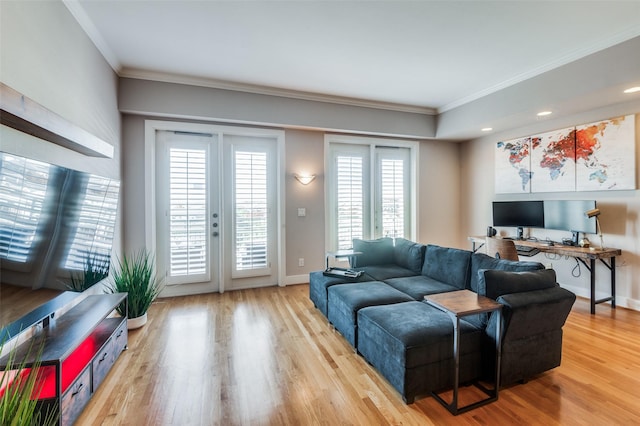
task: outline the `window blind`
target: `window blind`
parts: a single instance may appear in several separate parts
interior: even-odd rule
[[[200,149],[191,149],[169,148],[169,235],[170,244],[169,255],[169,273],[172,277],[200,274],[207,273],[208,242],[207,215],[207,177],[206,150]]]
[[[381,213],[382,235],[388,237],[404,237],[405,209],[405,180],[404,161],[399,159],[386,159],[384,158],[380,160],[380,168],[381,202],[380,207]]]
[[[94,265],[109,265],[115,229],[119,188],[119,182],[106,178],[90,175],[83,193],[84,199],[81,203],[81,208],[77,220],[77,225],[71,245],[63,264],[66,269],[83,270],[89,258]]]
[[[263,152],[257,152],[235,151],[235,156],[234,226],[235,248],[235,270],[240,271],[268,268],[267,250],[268,238],[267,226],[268,222],[267,189],[267,154]]]
[[[336,158],[336,178],[337,216],[336,220],[337,226],[338,250],[352,248],[352,240],[355,238],[363,238],[364,224],[364,193],[363,158],[359,156],[352,156],[338,155]]]
[[[40,162],[4,154],[2,158],[3,163],[0,169],[0,258],[22,263],[27,262],[31,257],[37,230],[42,216],[42,212],[49,179],[50,169],[48,165]]]

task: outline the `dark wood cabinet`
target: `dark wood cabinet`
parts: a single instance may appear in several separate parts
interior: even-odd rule
[[[115,308],[126,301],[126,293],[89,295],[63,314],[48,320],[46,324],[29,339],[18,346],[15,350],[15,359],[19,361],[24,360],[26,369],[32,367],[36,361],[36,353],[41,347],[40,364],[38,371],[40,393],[38,398],[42,408],[55,409],[59,414],[59,425],[72,425],[91,397],[108,373],[121,353],[127,346],[127,319],[116,314]],[[9,354],[0,359],[0,370],[6,370],[9,359]]]

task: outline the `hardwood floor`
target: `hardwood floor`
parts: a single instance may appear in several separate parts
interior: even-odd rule
[[[640,313],[624,309],[611,310],[608,305],[599,305],[595,316],[590,315],[587,302],[579,298],[565,327],[563,365],[522,384],[503,389],[497,402],[454,417],[430,396],[405,406],[397,392],[334,331],[309,300],[307,284],[281,288],[265,288],[158,300],[151,308],[147,326],[130,332],[129,345],[78,420],[77,425],[378,425],[419,425],[538,424],[543,425],[640,424]]]
[[[44,288],[35,290],[28,288],[11,285],[0,284],[0,326],[5,326],[16,320],[26,313],[49,301],[62,292],[62,291]]]

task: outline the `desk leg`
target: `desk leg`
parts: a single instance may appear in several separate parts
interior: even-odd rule
[[[454,415],[458,415],[458,397],[459,383],[460,351],[460,336],[459,332],[460,324],[460,319],[456,316],[453,322],[454,328],[453,332],[454,344],[453,348],[454,368],[453,398],[451,403],[450,410]]]
[[[500,384],[501,362],[501,354],[502,326],[502,309],[498,309],[496,312],[497,319],[496,324],[496,351],[495,368],[496,372],[495,381],[494,396],[497,401],[499,392]]]
[[[616,306],[615,301],[615,282],[616,278],[615,269],[615,256],[612,256],[610,260],[611,278],[611,306],[614,310]]]
[[[595,259],[590,259],[590,302],[591,314],[595,314],[595,307],[596,303],[595,292],[596,272],[596,268]]]

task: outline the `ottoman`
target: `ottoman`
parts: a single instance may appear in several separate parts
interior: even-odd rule
[[[328,319],[353,347],[357,349],[357,314],[358,310],[364,307],[378,305],[385,305],[403,302],[414,301],[411,297],[404,293],[389,286],[382,282],[374,281],[362,283],[332,285],[328,290]]]
[[[385,378],[402,396],[405,403],[413,403],[416,396],[428,394],[453,387],[452,374],[454,368],[453,355],[453,323],[447,314],[423,302],[414,301],[395,305],[365,307],[357,312],[358,327],[357,332],[358,352],[381,373]],[[480,377],[483,330],[463,319],[460,322],[460,383],[471,381]]]
[[[343,278],[325,276],[322,271],[315,271],[310,273],[309,288],[310,298],[314,304],[322,313],[327,318],[327,298],[328,296],[327,291],[330,286],[341,284],[373,281],[373,279],[369,276],[366,273],[356,279],[347,281]]]

